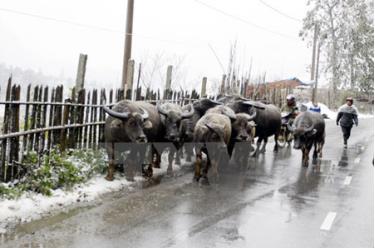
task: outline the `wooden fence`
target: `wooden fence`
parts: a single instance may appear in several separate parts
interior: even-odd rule
[[[10,77],[6,89],[5,101],[0,101],[0,110],[3,109],[3,124],[0,136],[0,182],[8,182],[22,177],[27,169],[23,163],[24,156],[34,150],[40,157],[54,147],[63,151],[67,149],[78,149],[91,148],[96,149],[104,140],[104,132],[105,114],[101,106],[110,106],[124,98],[124,90],[120,89],[115,90],[95,89],[90,91],[83,89],[76,93],[73,87],[68,97],[64,97],[64,87],[34,86],[28,85],[25,94],[21,94],[21,85],[12,84]],[[150,89],[145,89],[145,95],[142,95],[142,88],[135,89],[133,94],[127,94],[128,98],[134,94],[134,100],[143,100],[155,103],[161,99],[181,104],[187,104],[200,97],[195,90],[191,92],[178,92],[170,90],[165,91],[162,97],[159,91],[154,91]],[[21,95],[26,99],[21,101]]]

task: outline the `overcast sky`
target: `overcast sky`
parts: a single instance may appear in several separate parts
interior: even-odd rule
[[[298,36],[302,23],[279,14],[267,7],[259,0],[135,0],[133,50],[132,56],[136,61],[145,63],[157,54],[163,54],[166,64],[174,62],[171,58],[183,58],[184,72],[186,82],[195,82],[205,75],[210,79],[222,77],[223,69],[209,46],[213,48],[226,71],[230,45],[237,39],[238,63],[247,68],[253,57],[253,74],[267,72],[267,80],[287,78],[296,76],[302,80],[309,80],[308,66],[311,62],[311,51]],[[46,74],[75,78],[79,53],[88,53],[87,80],[119,86],[121,77],[126,10],[127,0],[112,0],[108,1],[96,0],[1,0],[0,5],[0,63],[43,71]],[[292,17],[302,20],[307,10],[305,0],[262,0],[267,4]],[[1,9],[12,10],[109,29],[109,31],[31,17],[10,12]]]

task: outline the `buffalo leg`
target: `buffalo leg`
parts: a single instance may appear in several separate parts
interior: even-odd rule
[[[177,162],[174,162],[178,165],[181,165],[182,151],[182,147],[180,147],[176,153],[176,156],[175,161]]]
[[[199,151],[198,151],[196,155],[195,168],[194,180],[196,180],[198,182],[201,176],[201,172],[202,158],[202,154],[201,150]]]
[[[259,138],[258,136],[256,149],[252,156],[254,157],[258,156],[260,148],[262,142],[262,138],[260,136]]]
[[[214,176],[216,183],[219,179],[219,174],[218,170],[219,162],[221,160],[214,160],[210,162],[212,163],[211,164],[212,172]]]
[[[173,149],[170,149],[168,155],[168,164],[167,173],[168,175],[172,175],[173,171],[173,170],[172,166],[174,157],[175,153],[177,157],[178,156]]]
[[[324,144],[324,138],[322,141],[318,142],[319,146],[318,147],[318,154],[319,158],[322,158],[322,152]]]
[[[205,165],[202,170],[202,176],[201,176],[202,178],[201,183],[204,184],[208,185],[209,183],[207,173],[208,175],[208,171],[211,167],[211,160],[209,155],[208,154],[207,150],[205,148],[205,152],[207,155],[207,161]]]
[[[137,158],[138,155],[137,152],[131,151],[126,161],[125,174],[125,178],[129,181],[134,181],[134,177],[136,168]]]
[[[318,142],[314,142],[314,146],[313,159],[313,163],[316,163],[317,162],[318,154],[318,148],[319,144]]]
[[[304,167],[308,167],[309,161],[309,155],[310,149],[305,147],[303,148],[302,149],[303,157],[302,161],[303,160],[302,162]]]
[[[266,146],[268,141],[268,137],[265,137],[263,140],[263,144],[261,150],[260,151],[261,153],[265,153],[266,149]]]
[[[154,146],[153,144],[152,146],[152,167],[156,168],[160,168],[161,158],[161,153],[160,155]]]
[[[115,156],[114,143],[112,143],[107,145],[107,150],[109,161],[108,169],[107,174],[108,175],[104,178],[109,181],[113,181],[114,177],[115,165]]]
[[[278,152],[278,140],[279,132],[277,132],[274,137],[275,142],[274,151],[274,152]]]

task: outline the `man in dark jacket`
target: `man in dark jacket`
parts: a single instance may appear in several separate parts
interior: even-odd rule
[[[345,104],[339,108],[339,110],[336,121],[336,124],[341,126],[343,134],[344,142],[344,148],[347,148],[347,141],[350,137],[351,129],[354,123],[357,127],[358,125],[358,112],[357,108],[353,105],[353,98],[349,97],[346,100],[346,104]]]

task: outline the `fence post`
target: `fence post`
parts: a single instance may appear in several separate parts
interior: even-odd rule
[[[68,147],[71,148],[75,148],[75,142],[76,128],[71,128],[73,129],[69,129],[69,136]],[[77,113],[77,106],[71,106],[69,116],[69,120],[70,124],[75,124],[77,119],[76,117]],[[76,89],[74,88],[73,87],[71,97],[71,101],[72,103],[76,103]]]
[[[89,126],[84,126],[83,129],[82,136],[83,134],[82,140],[83,142],[82,147],[86,149],[89,141],[87,141],[88,139],[89,130]],[[81,125],[83,123],[88,123],[89,121],[90,108],[89,106],[85,106],[84,108],[85,110],[85,114],[82,114],[82,121]],[[89,91],[87,95],[87,99],[86,103],[89,104],[90,104],[91,96],[91,92]],[[83,118],[83,116],[84,116],[86,117]],[[83,121],[84,119],[84,122]]]
[[[226,78],[226,74],[223,74],[221,83],[220,92],[218,92],[222,95],[226,94],[225,93],[225,86]]]
[[[98,140],[99,144],[99,148],[103,148],[104,146],[104,125],[100,125],[99,128],[99,138]],[[100,101],[100,105],[103,105],[107,103],[106,100],[106,91],[107,90],[103,89],[101,91]],[[100,108],[99,109],[99,121],[105,121],[105,113],[102,107]]]
[[[50,127],[53,126],[53,115],[55,108],[55,106],[54,105],[50,105],[49,118],[48,126]],[[50,129],[47,134],[47,151],[49,151],[52,146],[52,132]],[[55,97],[56,89],[54,88],[52,88],[51,99],[51,103],[55,102]],[[31,142],[29,143],[32,143],[32,139],[30,139]]]
[[[44,105],[42,109],[42,114],[41,119],[42,117],[42,121],[41,123],[42,127],[46,127],[47,121],[47,105]],[[43,102],[46,103],[48,102],[49,87],[47,85],[44,89]],[[45,149],[46,145],[45,133],[42,133],[41,135],[42,148]]]
[[[17,173],[17,167],[14,162],[18,161],[19,156],[19,137],[15,137],[10,139],[11,144],[10,145],[10,153],[9,162],[7,175],[10,177],[7,177],[13,179],[14,177]],[[12,133],[20,131],[19,130],[19,116],[20,110],[19,112],[20,105],[16,104],[12,106],[11,107],[11,121],[10,119],[11,127],[11,131]],[[18,85],[19,86],[14,85],[12,88],[11,100],[14,101],[19,101],[20,99],[20,86]],[[8,174],[9,171],[9,176]]]
[[[127,70],[126,87],[126,92],[125,99],[132,100],[133,87],[134,73],[134,67],[135,63],[134,60],[129,60],[128,63]]]
[[[36,128],[40,128],[41,126],[41,119],[42,115],[41,113],[42,109],[42,105],[38,104],[36,107],[36,119],[35,126]],[[36,133],[35,136],[35,146],[38,153],[40,150],[40,143],[41,133]],[[40,86],[37,100],[38,102],[42,102],[43,87],[41,86]]]
[[[167,69],[166,86],[165,85],[164,99],[168,99],[170,98],[171,86],[172,76],[172,72],[173,66],[171,65],[169,65]]]
[[[77,130],[77,135],[75,136],[76,140],[76,147],[81,148],[83,147],[83,142],[84,132],[83,127],[79,127],[75,130]],[[78,124],[82,124],[84,119],[84,115],[85,107],[83,106],[78,106],[77,109],[76,114],[77,112],[76,123]],[[87,90],[83,89],[78,92],[77,104],[85,104],[86,91]]]
[[[139,87],[141,75],[142,65],[143,64],[139,63],[138,71],[138,75],[136,89],[136,96],[135,100],[140,100],[141,98],[141,88]]]
[[[62,123],[62,106],[56,105],[55,108],[53,124],[55,126],[60,126]],[[56,88],[56,91],[55,102],[62,103],[63,95],[63,86],[61,85]],[[61,142],[61,134],[61,130],[54,130],[53,133],[53,144],[54,146]]]
[[[95,150],[97,143],[96,144],[97,131],[97,125],[91,125],[90,127],[90,131],[89,148],[94,148]],[[91,109],[91,114],[90,121],[91,123],[95,123],[97,120],[97,108],[96,106],[92,106]],[[93,90],[92,99],[92,105],[97,105],[97,90],[95,89]]]
[[[7,181],[8,177],[6,169],[8,165],[6,162],[6,159],[8,146],[7,146],[9,139],[5,139],[3,140],[2,141],[2,158],[1,165],[2,177],[3,181]],[[5,104],[4,113],[4,117],[3,132],[4,134],[8,133],[9,129],[9,120],[10,104]],[[8,83],[6,91],[6,101],[10,101],[11,93],[12,82],[12,78],[11,77],[8,79]]]
[[[201,90],[200,97],[202,98],[207,97],[206,92],[207,81],[207,77],[203,77],[201,86]]]
[[[250,80],[246,79],[244,84],[243,87],[243,97],[247,98],[247,92],[249,81]]]
[[[33,104],[32,106],[31,115],[31,123],[30,127],[31,129],[35,129],[36,125],[37,106],[38,105]],[[29,146],[30,150],[36,151],[35,147],[36,139],[36,134],[34,133],[35,134],[31,134]],[[39,86],[35,86],[34,88],[33,97],[33,102],[35,102],[38,100]]]
[[[29,104],[27,104],[25,108],[24,126],[24,130],[27,131],[29,128]],[[26,147],[26,151],[28,151],[27,147],[28,143],[27,143],[29,139],[30,135],[25,135],[23,138],[23,144],[24,150]],[[29,102],[30,100],[31,84],[29,84],[27,88],[27,90],[26,101]]]
[[[67,129],[63,129],[65,128],[61,129],[60,140],[61,147],[61,151],[65,151],[67,143]],[[64,126],[68,124],[69,113],[70,109],[69,111],[70,106],[68,105],[64,105],[63,112],[63,122],[62,120],[63,126]],[[64,102],[64,103],[68,103],[72,101],[70,99],[66,99]]]
[[[77,73],[76,82],[75,89],[76,87],[76,92],[78,92],[82,89],[84,88],[84,82],[85,78],[86,66],[88,56],[84,54],[80,54],[79,57],[79,61]]]

